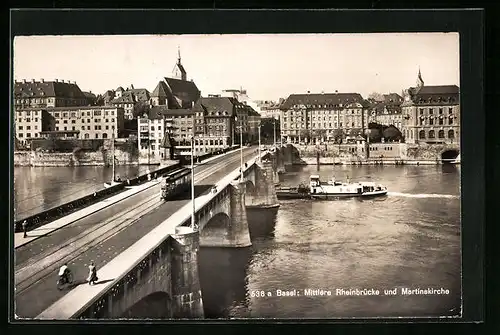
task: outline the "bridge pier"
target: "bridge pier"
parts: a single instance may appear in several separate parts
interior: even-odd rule
[[[194,231],[189,227],[176,227],[175,235],[172,235],[173,239],[171,248],[172,254],[171,270],[172,290],[172,318],[203,318],[204,314],[201,289],[199,278],[198,263],[199,237],[199,231]]]
[[[202,230],[201,241],[201,247],[230,247],[235,248],[248,247],[252,245],[248,226],[247,215],[245,205],[245,201],[246,181],[232,181],[231,185],[229,205],[228,211],[229,213],[227,222],[218,228],[208,227]]]
[[[275,208],[279,207],[279,205],[276,193],[274,182],[274,175],[275,175],[272,162],[266,160],[257,164],[257,168],[255,172],[255,187],[254,192],[247,194],[247,200],[246,207],[251,208]]]

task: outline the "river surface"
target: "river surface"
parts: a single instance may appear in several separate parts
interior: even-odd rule
[[[15,219],[16,221],[73,200],[86,196],[104,188],[104,182],[110,182],[112,174],[112,168],[99,166],[86,166],[82,167],[14,167],[14,197]],[[115,174],[123,179],[134,177],[146,171],[148,166],[117,166]]]
[[[335,174],[336,179],[371,180],[387,185],[390,192],[387,197],[368,200],[355,199],[332,201],[291,200],[280,201],[281,205],[275,215],[261,211],[248,211],[253,246],[245,250],[200,248],[200,274],[206,318],[311,318],[452,316],[461,314],[460,166],[439,165],[434,166],[321,166],[318,172],[315,166],[297,167],[282,177],[282,185],[296,185],[317,173],[325,180]],[[442,289],[441,294],[423,295],[404,295],[402,289]],[[379,291],[379,295],[337,295],[337,288],[350,292]],[[332,296],[305,296],[307,289],[331,291]],[[295,296],[277,296],[277,290],[299,294]]]
[[[337,179],[371,180],[388,186],[389,196],[367,200],[354,199],[333,201],[291,200],[282,201],[278,210],[247,210],[253,246],[237,249],[221,248],[200,248],[199,269],[206,318],[346,318],[456,316],[461,314],[460,167],[448,165],[430,166],[321,166],[319,170],[314,166],[295,166],[281,177],[281,185],[296,185],[300,182],[306,182],[311,174],[319,174],[325,181],[334,174]],[[16,207],[22,216],[32,211],[52,207],[60,199],[87,194],[102,187],[102,183],[110,179],[111,171],[101,167],[29,168],[16,167]],[[166,304],[162,295],[154,295],[141,301],[139,314],[161,317]],[[438,289],[441,294],[404,294],[404,289]],[[120,167],[118,173],[122,176],[132,176],[138,173],[138,167]],[[306,297],[307,289],[320,290],[329,295],[320,296],[318,290]],[[278,290],[296,294],[291,296],[278,296]],[[356,293],[371,293],[375,295],[356,295]]]

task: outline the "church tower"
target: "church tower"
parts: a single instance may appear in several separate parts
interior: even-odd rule
[[[419,69],[417,79],[417,88],[419,89],[424,86],[424,82],[422,78],[420,68]]]
[[[172,72],[173,78],[185,81],[187,80],[186,72],[181,62],[180,48],[178,48],[178,59],[176,64]]]

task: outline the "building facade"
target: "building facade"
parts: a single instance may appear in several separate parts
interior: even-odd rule
[[[281,135],[285,141],[294,143],[303,142],[329,141],[338,136],[339,131],[346,136],[348,134],[353,135],[363,134],[368,124],[368,103],[357,93],[331,93],[309,94],[292,94],[285,100],[281,106],[280,124],[281,128]]]
[[[419,79],[417,87],[412,87],[405,91],[404,101],[402,105],[402,132],[407,143],[445,143],[450,144],[455,143],[460,144],[460,100],[459,87],[455,85],[437,86],[425,86],[419,71]]]
[[[16,80],[14,84],[13,101],[15,110],[22,109],[56,107],[84,106],[89,105],[88,98],[80,89],[75,82],[63,81],[65,80],[46,81],[43,79],[36,81],[33,79],[30,81],[25,80],[19,81]]]
[[[57,107],[20,109],[15,111],[15,116],[16,138],[23,143],[30,139],[41,137],[40,131],[46,134],[52,134],[58,138],[57,132],[71,132],[72,138],[85,139],[105,139],[114,137],[118,138],[123,130],[124,120],[124,112],[123,108],[100,106],[83,106],[79,107]]]

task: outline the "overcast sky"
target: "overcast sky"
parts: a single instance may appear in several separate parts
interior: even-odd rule
[[[161,78],[171,76],[176,61],[179,47],[188,79],[193,79],[203,96],[220,93],[224,89],[243,87],[253,100],[276,100],[281,97],[285,98],[292,93],[349,92],[359,93],[365,98],[373,91],[384,93],[393,92],[400,93],[404,89],[415,85],[419,66],[426,85],[459,85],[459,33],[410,33],[405,34],[306,34],[202,35],[64,36],[16,37],[13,50],[14,64],[13,75],[16,80],[44,78],[47,82],[56,79],[75,81],[82,90],[98,93],[121,86],[125,88],[131,84],[136,88],[146,88],[151,92]]]

